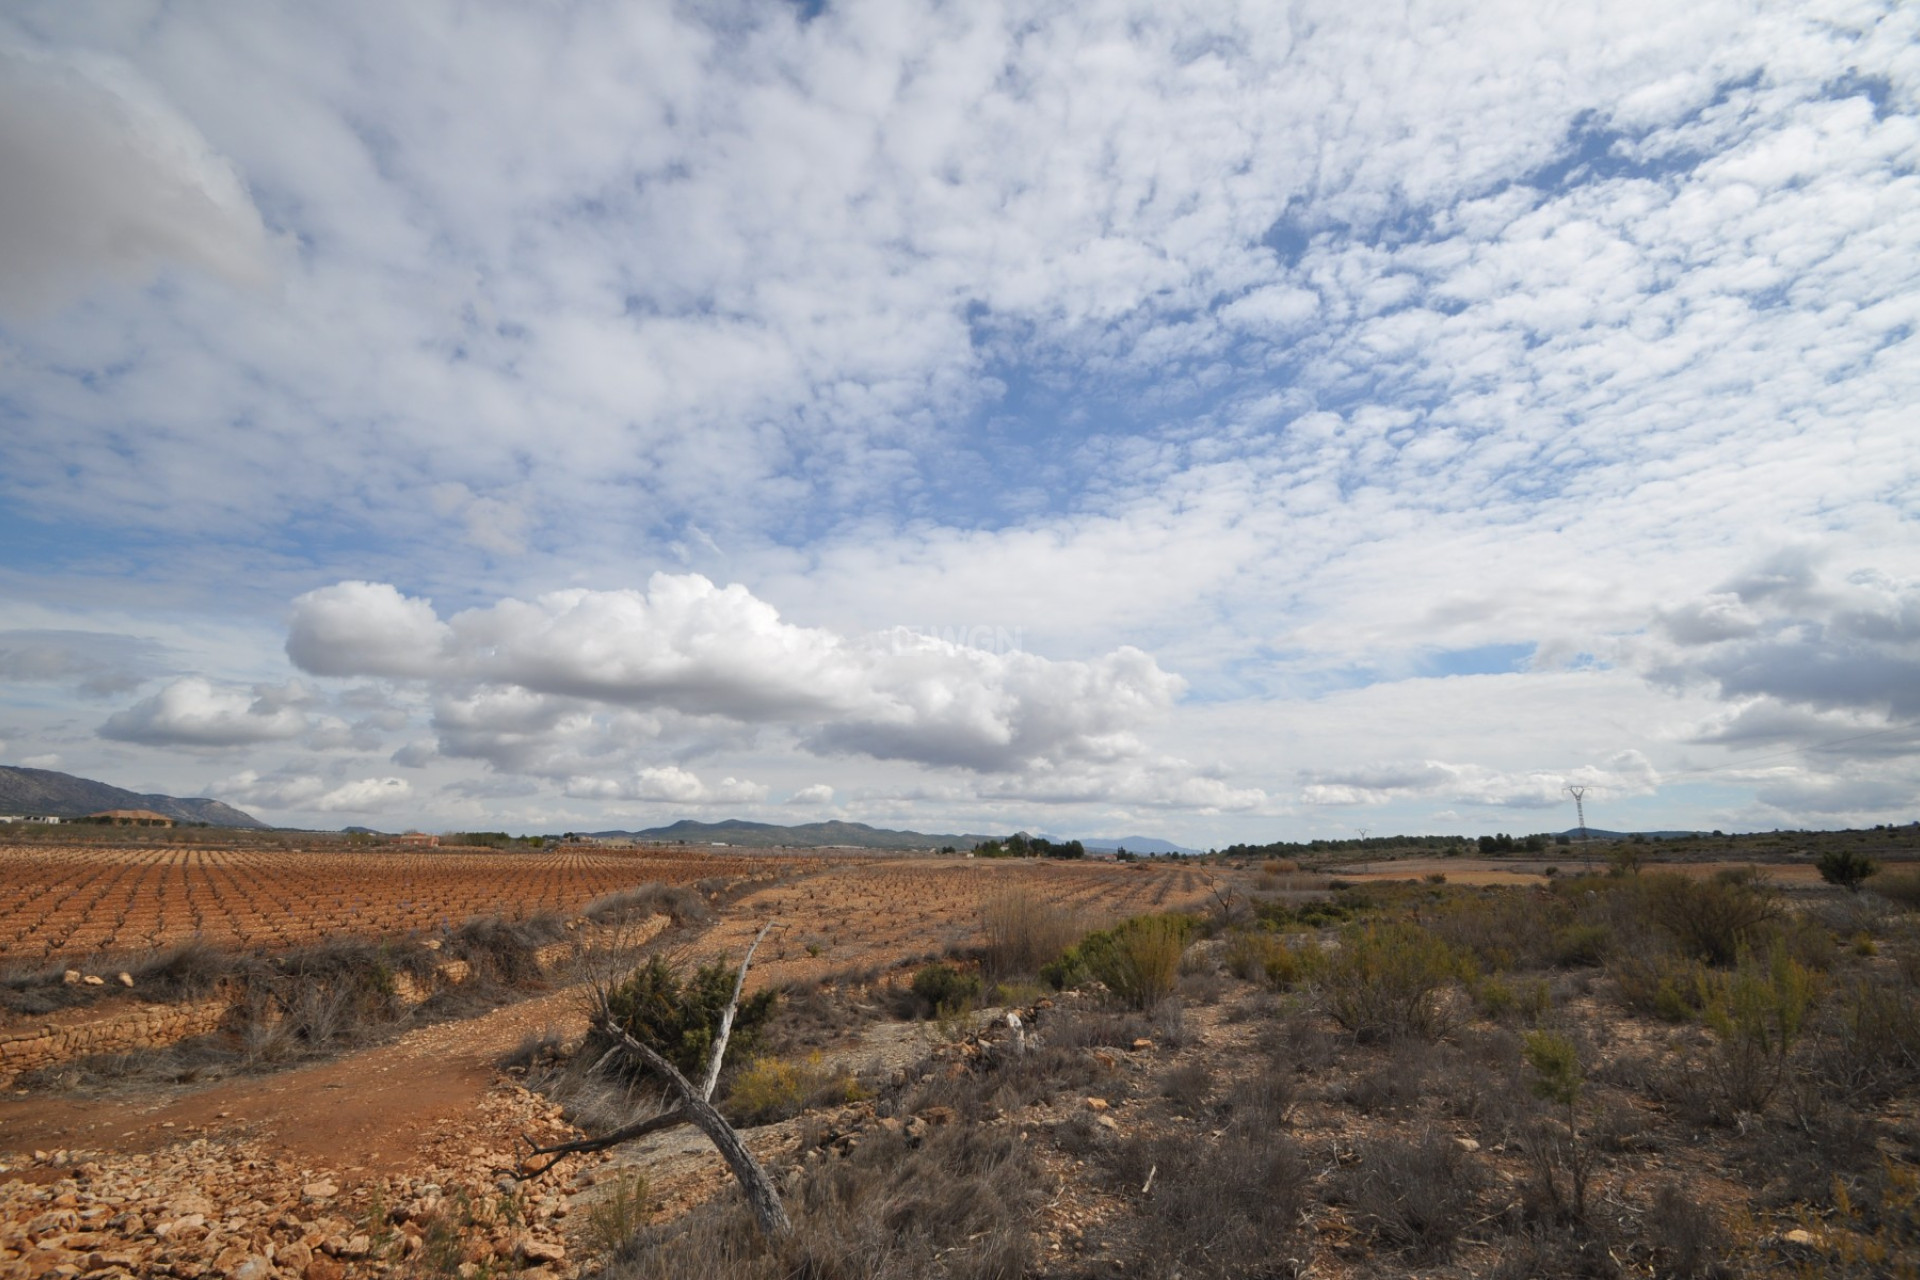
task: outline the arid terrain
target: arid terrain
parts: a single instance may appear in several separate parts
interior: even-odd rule
[[[1124,863],[636,850],[482,851],[145,842],[5,848],[8,954],[0,1044],[13,1085],[0,1104],[0,1276],[629,1276],[1908,1275],[1920,1252],[1920,862],[1914,830],[1593,851],[1593,876],[1562,848],[1541,859],[1329,854],[1316,865],[1259,858]],[[730,1055],[717,1098],[774,1178],[795,1225],[785,1241],[762,1243],[711,1143],[682,1126],[527,1177],[529,1148],[615,1128],[656,1092],[614,1074],[588,1040],[590,1000],[657,953],[678,973],[737,959],[769,920],[746,989],[782,993]],[[1813,860],[1840,847],[1882,864],[1858,893],[1824,883]]]

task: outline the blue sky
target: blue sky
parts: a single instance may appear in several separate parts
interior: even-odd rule
[[[283,824],[566,829],[721,816],[1160,835],[1193,845],[1353,832],[1560,829],[1580,783],[1596,826],[1823,826],[1920,819],[1920,346],[1920,15],[1894,4],[1498,5],[750,5],[129,5],[12,5],[0,49],[0,758],[172,793],[212,793]]]

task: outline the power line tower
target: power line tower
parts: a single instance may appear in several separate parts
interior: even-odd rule
[[[1591,871],[1591,861],[1586,822],[1584,816],[1584,806],[1583,799],[1586,787],[1569,785],[1565,788],[1575,799],[1578,818],[1579,836],[1586,870]]]

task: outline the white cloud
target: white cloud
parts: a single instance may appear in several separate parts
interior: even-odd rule
[[[96,55],[55,55],[0,43],[0,262],[0,307],[27,314],[78,294],[103,275],[141,282],[158,266],[175,263],[201,268],[239,284],[257,286],[269,280],[264,227],[231,163],[216,154],[199,131],[126,63]]]
[[[816,783],[801,787],[789,794],[786,803],[798,806],[822,806],[832,804],[835,795],[834,788],[829,785]]]
[[[959,6],[848,0],[803,23],[791,11],[607,6],[329,14],[47,5],[8,14],[36,50],[7,82],[6,147],[71,140],[48,182],[4,196],[73,204],[75,237],[126,228],[128,250],[77,251],[38,205],[10,224],[53,248],[0,335],[0,487],[22,531],[0,568],[12,627],[164,637],[139,658],[34,642],[0,658],[17,748],[165,772],[180,754],[78,742],[85,696],[191,670],[233,689],[284,677],[262,620],[320,583],[296,608],[285,651],[306,672],[395,682],[393,706],[353,706],[344,692],[246,715],[304,714],[299,734],[255,744],[263,771],[339,780],[401,764],[433,803],[565,822],[601,802],[554,795],[571,780],[735,779],[926,815],[1068,818],[1120,803],[1230,836],[1341,819],[1342,803],[1393,823],[1549,800],[1584,768],[1622,788],[1607,804],[1838,822],[1911,780],[1920,380],[1920,8],[1879,2],[1826,11],[1727,4],[1409,11],[1375,6]],[[982,625],[1021,639],[983,655],[919,642]],[[1756,546],[1814,546],[1826,561],[1749,572]],[[235,291],[205,276],[244,278],[272,240],[281,288]],[[701,571],[639,592],[596,590],[664,565]],[[171,262],[153,288],[85,290],[98,277],[144,280]],[[145,156],[109,173],[97,158],[124,144]],[[27,317],[25,295],[78,299]]]
[[[328,813],[345,812],[381,812],[412,801],[412,784],[398,777],[372,777],[332,783],[316,775],[281,773],[264,777],[254,770],[247,770],[215,782],[206,792],[233,804],[283,812]]]
[[[287,647],[295,663],[319,675],[426,676],[447,686],[436,716],[446,752],[501,758],[505,748],[525,747],[516,764],[525,769],[561,735],[588,730],[599,706],[789,727],[809,749],[993,772],[1058,761],[1114,761],[1139,752],[1135,729],[1169,712],[1183,682],[1130,646],[1087,661],[1052,661],[1024,652],[992,653],[903,629],[848,640],[824,629],[794,626],[739,584],[721,588],[699,575],[655,574],[647,592],[571,590],[462,612],[441,623],[428,604],[380,584],[346,583],[308,593],[295,602]]]
[[[728,776],[711,786],[691,772],[672,765],[646,767],[627,778],[574,778],[567,781],[565,791],[570,796],[603,800],[659,802],[692,805],[759,803],[768,795],[768,787]]]
[[[155,694],[109,717],[99,730],[102,737],[145,745],[226,748],[291,739],[309,727],[308,718],[286,699],[285,691],[258,687],[251,691],[218,686],[201,677],[186,677],[173,681]]]

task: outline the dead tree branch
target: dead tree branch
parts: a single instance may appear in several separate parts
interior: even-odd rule
[[[793,1227],[768,1176],[733,1128],[672,1062],[609,1020],[603,1026],[631,1054],[664,1078],[679,1097],[687,1117],[707,1135],[731,1168],[764,1235],[774,1239],[790,1233]]]
[[[723,1010],[698,1091],[669,1061],[622,1029],[608,1012],[606,988],[595,989],[595,1019],[616,1042],[595,1066],[595,1071],[623,1050],[666,1078],[681,1101],[677,1106],[598,1137],[541,1146],[522,1136],[529,1149],[528,1161],[547,1157],[539,1166],[524,1165],[519,1175],[522,1180],[536,1179],[570,1155],[597,1152],[685,1123],[699,1124],[727,1160],[744,1189],[764,1232],[772,1236],[791,1229],[771,1184],[738,1137],[710,1103],[725,1056],[749,968],[755,952],[776,922],[766,922],[748,949],[739,968],[729,1002]],[[724,1141],[710,1125],[717,1125],[725,1134]]]
[[[764,925],[748,949],[739,968],[729,1002],[723,1011],[704,1075],[699,1096],[704,1100],[710,1100],[715,1088],[750,964],[755,952],[776,922],[769,920]]]
[[[523,1136],[521,1140],[529,1146],[528,1162],[543,1157],[551,1157],[537,1166],[523,1164],[517,1176],[523,1181],[539,1177],[570,1155],[596,1152],[689,1122],[689,1117],[683,1110],[675,1108],[629,1124],[601,1137],[581,1139],[547,1146],[538,1146]]]

